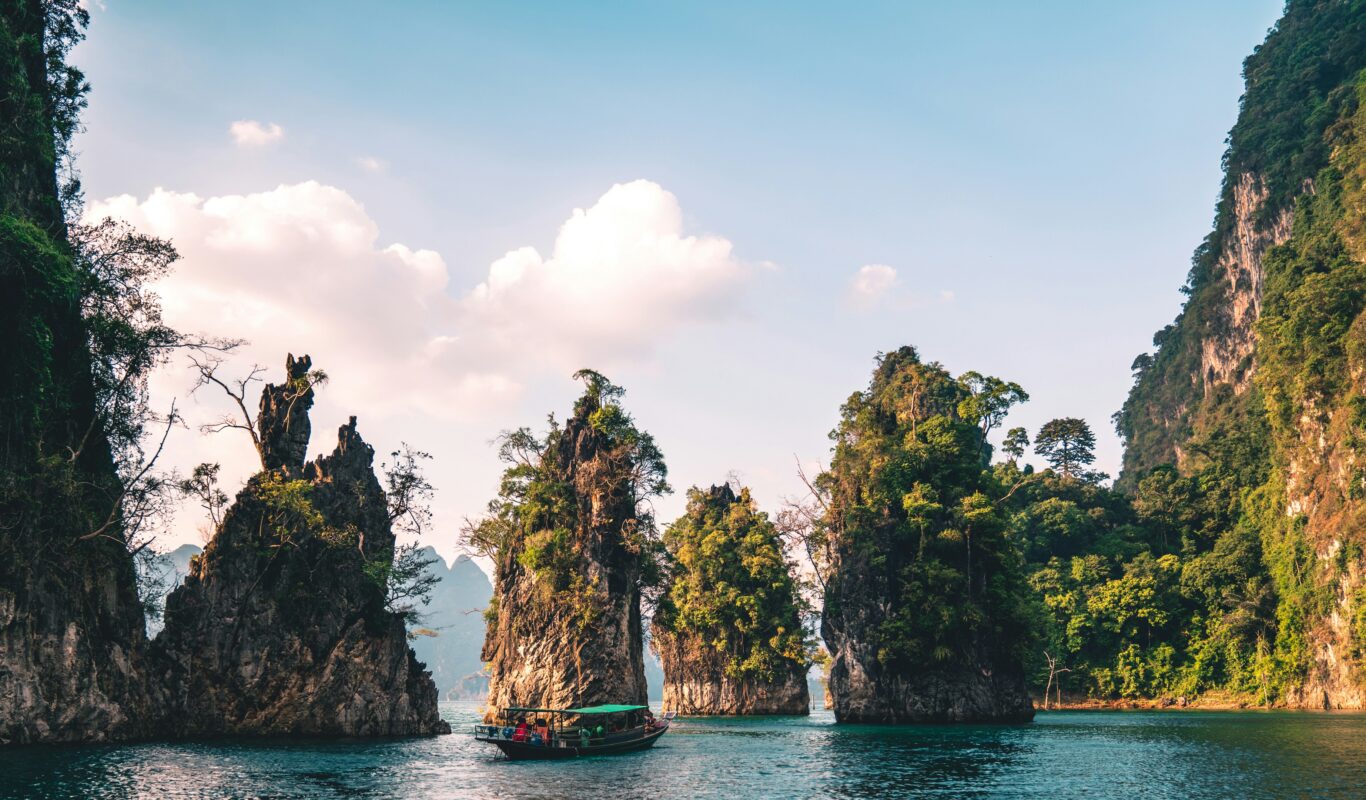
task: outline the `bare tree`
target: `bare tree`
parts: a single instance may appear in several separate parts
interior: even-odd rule
[[[800,460],[797,458],[797,474],[807,491],[806,496],[796,499],[784,498],[782,508],[775,517],[775,525],[783,539],[802,550],[811,569],[813,583],[810,587],[819,599],[825,595],[828,573],[833,560],[833,545],[829,528],[829,493],[808,476]]]
[[[423,462],[432,460],[430,454],[413,448],[404,441],[399,449],[390,453],[394,463],[381,465],[385,480],[388,516],[391,525],[398,530],[413,537],[419,537],[432,518],[430,503],[434,494],[434,489],[423,472]]]
[[[1049,674],[1044,696],[1044,710],[1048,709],[1050,692],[1056,685],[1057,699],[1057,706],[1061,707],[1061,674],[1072,672],[1071,669],[1058,666],[1058,661],[1047,650],[1043,651],[1049,670]]]
[[[259,365],[253,364],[244,378],[221,378],[218,373],[225,359],[213,354],[202,356],[192,353],[188,360],[199,375],[190,393],[195,393],[201,388],[212,385],[218,387],[237,406],[237,414],[227,413],[217,420],[200,426],[200,431],[205,434],[216,433],[231,429],[242,430],[248,434],[264,469],[265,457],[261,441],[256,426],[256,421],[249,410],[246,399],[252,384],[261,382],[266,369]]]

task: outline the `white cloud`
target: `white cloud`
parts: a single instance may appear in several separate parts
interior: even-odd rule
[[[882,299],[896,286],[898,278],[897,272],[893,267],[882,264],[869,264],[861,267],[852,280],[849,287],[849,297],[857,306],[872,306]]]
[[[498,349],[539,352],[570,368],[647,354],[655,343],[681,325],[718,319],[735,312],[745,281],[758,269],[735,258],[732,243],[722,237],[684,235],[681,209],[675,196],[654,182],[639,180],[613,186],[589,209],[576,209],[561,227],[548,257],[530,246],[511,250],[491,265],[486,277],[461,303],[473,326]]]
[[[180,330],[249,340],[224,369],[240,377],[253,362],[267,367],[266,380],[278,380],[285,353],[307,354],[332,377],[314,412],[313,453],[332,448],[332,427],[358,413],[365,438],[383,449],[407,438],[438,455],[432,477],[438,486],[459,487],[470,479],[460,470],[473,459],[492,460],[485,445],[493,432],[506,425],[525,388],[549,375],[563,380],[579,366],[607,367],[648,356],[655,344],[685,326],[732,313],[751,267],[734,258],[730,241],[717,237],[684,235],[677,198],[654,183],[641,181],[613,187],[592,206],[569,215],[547,257],[530,247],[515,248],[489,266],[483,280],[464,293],[454,286],[441,254],[400,243],[382,244],[378,226],[356,199],[341,189],[311,181],[251,194],[208,197],[159,189],[142,199],[125,195],[90,204],[88,218],[116,217],[173,242],[183,258],[158,286],[167,323]],[[164,462],[185,471],[202,460],[220,461],[227,488],[251,474],[254,456],[249,444],[227,433],[210,443],[193,434],[177,434]],[[230,410],[224,398],[207,391],[186,399],[193,375],[179,362],[153,376],[153,398],[161,409],[175,396],[191,429]],[[437,507],[439,529],[449,532],[470,508]],[[193,521],[176,523],[178,540],[193,540]],[[496,476],[496,463],[483,470]]]
[[[383,172],[387,167],[387,162],[372,156],[360,156],[355,159],[355,164],[367,172],[376,173]]]
[[[281,126],[275,123],[264,124],[255,120],[240,120],[233,122],[230,126],[229,131],[236,144],[243,147],[260,147],[281,140],[284,136],[284,131]]]
[[[238,360],[276,366],[286,352],[307,352],[334,377],[330,392],[343,397],[349,406],[379,413],[418,408],[453,414],[481,400],[470,391],[477,386],[491,403],[517,386],[509,379],[477,381],[471,374],[452,374],[437,367],[443,341],[453,335],[459,308],[445,292],[449,276],[444,261],[438,253],[397,244],[380,247],[378,227],[354,198],[338,188],[307,182],[258,193],[207,198],[159,189],[142,201],[126,195],[92,205],[90,217],[117,216],[152,234],[173,240],[183,258],[159,286],[168,322],[179,329],[248,339],[252,344]]]

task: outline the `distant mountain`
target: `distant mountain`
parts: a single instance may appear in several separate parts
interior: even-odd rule
[[[188,574],[190,560],[202,552],[202,548],[192,544],[185,544],[169,552],[156,554],[148,563],[139,565],[139,569],[150,585],[156,586],[161,590],[156,593],[154,603],[157,613],[147,618],[147,634],[149,638],[155,637],[165,625],[161,614],[167,596],[180,585]]]
[[[422,550],[427,557],[436,559],[430,570],[442,580],[433,587],[430,604],[424,609],[428,617],[418,628],[421,632],[411,644],[418,658],[428,666],[442,699],[483,699],[487,692],[487,676],[480,658],[485,629],[483,613],[492,595],[492,586],[482,570],[469,557],[461,556],[448,566],[431,547]]]

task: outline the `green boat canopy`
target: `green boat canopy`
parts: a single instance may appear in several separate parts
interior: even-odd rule
[[[553,709],[516,707],[505,709],[507,713],[525,712],[575,714],[584,715],[617,713],[647,709],[646,705],[629,705],[610,704],[570,709]]]
[[[567,709],[563,713],[582,714],[606,714],[624,712],[647,709],[649,706],[639,705],[628,705],[609,704],[572,709]]]

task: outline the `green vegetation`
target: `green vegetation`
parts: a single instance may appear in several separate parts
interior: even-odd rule
[[[1158,351],[1135,360],[1135,386],[1115,422],[1127,445],[1121,487],[1131,492],[1134,521],[1145,530],[1146,555],[1175,558],[1172,583],[1155,572],[1145,608],[1176,622],[1151,634],[1171,652],[1150,648],[1125,663],[1129,677],[1113,680],[1118,644],[1103,654],[1072,651],[1091,690],[1135,695],[1223,690],[1254,702],[1275,702],[1303,684],[1334,608],[1343,610],[1353,634],[1346,657],[1362,658],[1361,591],[1339,597],[1339,581],[1359,567],[1363,543],[1362,474],[1355,465],[1366,417],[1359,377],[1366,366],[1366,274],[1361,223],[1366,195],[1366,114],[1362,110],[1366,61],[1366,10],[1360,3],[1292,0],[1278,25],[1245,64],[1247,88],[1238,122],[1230,134],[1225,185],[1213,232],[1195,255],[1182,314],[1153,339]],[[1246,175],[1255,175],[1268,195],[1252,222],[1264,228],[1288,210],[1294,212],[1290,239],[1261,258],[1260,318],[1252,331],[1234,331],[1228,309],[1230,291],[1247,292],[1250,286],[1229,286],[1219,261],[1234,233],[1233,186]],[[1056,631],[1087,624],[1071,596],[1086,595],[1100,583],[1073,561],[1044,576]],[[1238,365],[1233,386],[1201,376],[1201,351],[1206,342],[1232,336],[1255,336],[1255,356]],[[1108,581],[1140,571],[1131,555],[1107,559]]]
[[[608,559],[625,566],[624,573],[636,575],[636,589],[659,585],[662,547],[647,500],[670,490],[664,460],[651,435],[638,429],[619,401],[625,391],[594,371],[582,370],[574,375],[587,385],[567,424],[561,426],[551,415],[547,434],[538,437],[526,427],[500,435],[499,456],[506,464],[498,497],[490,502],[488,516],[466,527],[463,541],[498,564],[498,581],[512,581],[518,569],[530,572],[555,604],[569,608],[580,625],[588,625],[600,610],[597,595],[606,591],[596,572],[585,569],[589,558]]]
[[[1071,477],[1080,470],[1094,461],[1095,436],[1088,424],[1083,420],[1075,418],[1052,419],[1040,429],[1035,439],[1035,452],[1066,477]]]
[[[1026,643],[1025,586],[1016,549],[1011,546],[1001,500],[1009,490],[986,468],[990,449],[983,435],[1015,400],[1025,397],[1019,386],[969,373],[956,380],[937,363],[923,363],[914,348],[904,347],[880,357],[868,389],[853,394],[843,406],[830,468],[813,482],[822,511],[812,531],[825,589],[824,631],[828,642],[844,628],[872,622],[860,635],[886,670],[902,673],[971,667],[985,645],[1018,660]],[[997,400],[978,396],[984,391],[996,394]],[[993,387],[1013,387],[1006,393],[995,393]]]
[[[811,661],[813,645],[806,635],[802,619],[809,610],[801,598],[793,566],[786,560],[780,535],[766,513],[760,512],[746,487],[737,496],[727,484],[705,491],[695,488],[689,490],[687,512],[666,529],[663,539],[668,553],[669,579],[653,619],[656,643],[670,636],[718,652],[724,660],[725,675],[737,679],[753,678],[771,682],[805,670]]]

